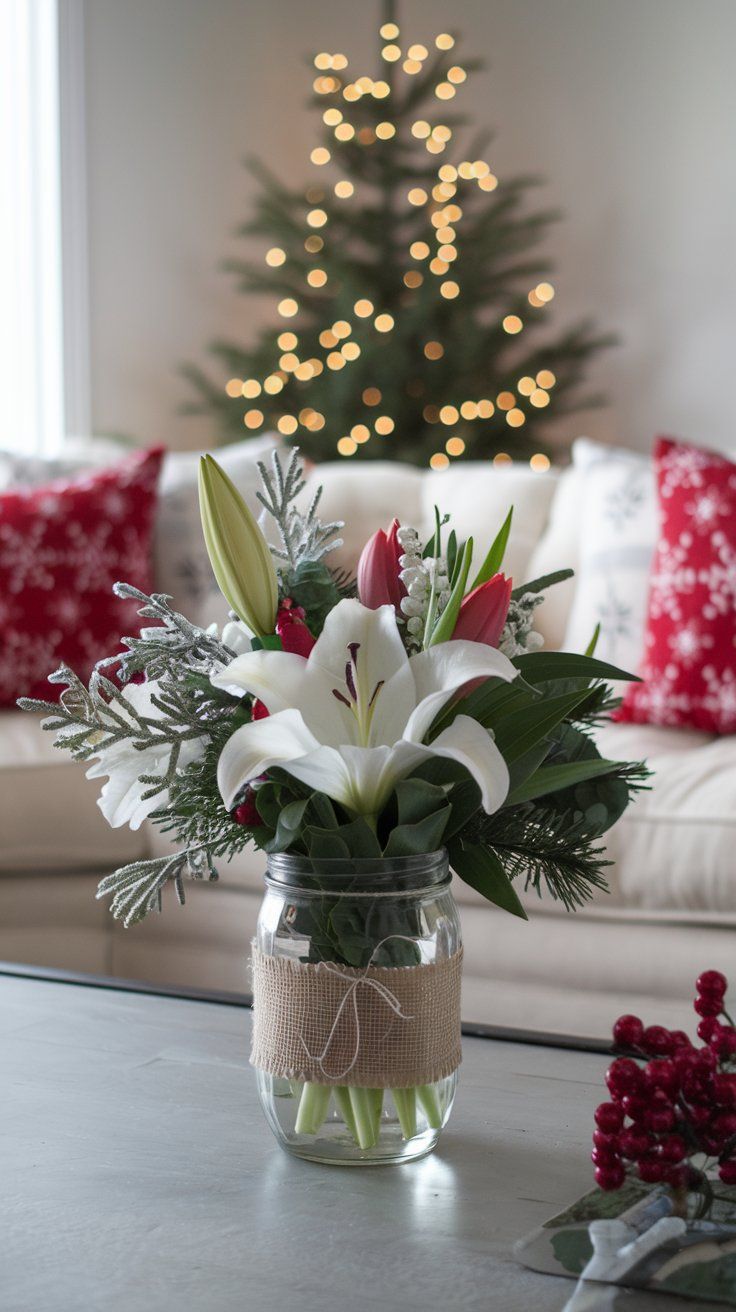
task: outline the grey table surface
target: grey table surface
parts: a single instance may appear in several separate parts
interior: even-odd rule
[[[497,1309],[501,1312],[560,1312],[573,1290],[571,1282],[526,1271],[512,1257],[512,1243],[590,1187],[589,1150],[592,1110],[601,1097],[605,1056],[466,1037],[460,1086],[452,1118],[434,1154],[414,1164],[375,1168],[322,1167],[292,1158],[278,1148],[262,1117],[247,1056],[250,1014],[245,1008],[17,978],[0,978],[2,1201],[0,1309],[10,1312],[238,1312],[242,1309],[359,1310]],[[630,1307],[664,1310],[671,1300],[638,1294]]]

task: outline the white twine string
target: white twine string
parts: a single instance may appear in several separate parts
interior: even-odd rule
[[[414,944],[416,940],[400,934],[393,934],[385,937],[376,945],[362,974],[355,976],[349,974],[334,962],[324,962],[319,964],[349,986],[337,1009],[328,1037],[320,1054],[311,1053],[301,1032],[299,1038],[307,1057],[318,1065],[321,1072],[328,1079],[340,1081],[345,1078],[355,1067],[360,1053],[361,1032],[357,1001],[357,991],[361,984],[373,989],[400,1020],[411,1020],[415,1018],[403,1012],[399,999],[386,985],[368,975],[376,955],[389,940],[397,939]],[[342,1072],[330,1074],[325,1067],[325,1061],[336,1035],[341,1018],[348,1003],[352,1005],[355,1028],[355,1046],[352,1060]],[[390,1025],[381,1041],[385,1041],[390,1029]]]

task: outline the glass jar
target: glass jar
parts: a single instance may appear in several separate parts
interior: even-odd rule
[[[254,1062],[260,1099],[270,1127],[284,1149],[303,1158],[333,1164],[384,1164],[415,1159],[432,1150],[450,1114],[456,1087],[460,1037],[459,986],[461,955],[461,930],[445,852],[390,859],[311,859],[280,854],[269,857],[254,949]]]

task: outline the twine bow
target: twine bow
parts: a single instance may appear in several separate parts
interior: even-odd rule
[[[321,1053],[311,1053],[301,1033],[299,1039],[309,1059],[316,1062],[326,1079],[341,1081],[355,1068],[360,1052],[361,1033],[357,999],[358,988],[362,985],[372,989],[397,1017],[403,1020],[411,1020],[414,1018],[403,1012],[399,999],[389,988],[378,980],[368,975],[376,955],[387,942],[393,939],[414,943],[408,936],[393,934],[387,936],[376,945],[362,974],[356,976],[349,974],[334,962],[319,963],[321,967],[348,984],[347,990],[339,1004],[329,1033]],[[338,1073],[329,1074],[325,1064],[345,1009],[349,1004],[352,1005],[355,1029],[355,1045],[352,1060],[345,1069]],[[384,1041],[390,1031],[390,1025],[380,1041]]]

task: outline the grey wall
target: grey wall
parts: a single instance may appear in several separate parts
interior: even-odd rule
[[[568,215],[554,236],[558,321],[590,312],[620,335],[621,345],[598,363],[592,380],[609,394],[608,408],[559,425],[561,440],[583,429],[605,440],[645,448],[659,430],[733,450],[733,380],[736,342],[736,269],[732,250],[736,218],[736,80],[733,73],[736,30],[735,0],[465,0],[413,0],[401,6],[407,40],[425,40],[452,23],[464,33],[461,51],[485,56],[493,68],[468,84],[463,105],[498,130],[490,158],[496,172],[539,171],[549,179],[542,198]],[[175,372],[182,358],[204,359],[204,344],[217,333],[246,335],[269,308],[235,297],[216,263],[235,248],[231,231],[249,210],[250,184],[238,162],[248,150],[263,154],[289,178],[307,178],[315,124],[302,108],[311,77],[302,56],[324,48],[357,56],[374,48],[378,4],[360,0],[87,0],[87,107],[91,252],[93,423],[95,431],[124,431],[142,440],[189,447],[210,440],[207,422],[176,415],[187,390]]]

